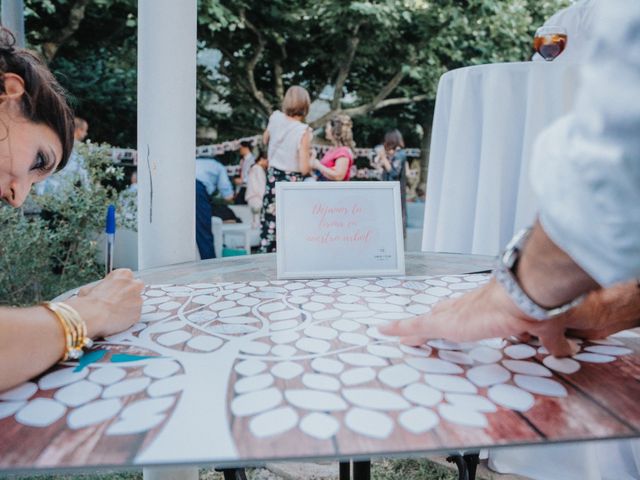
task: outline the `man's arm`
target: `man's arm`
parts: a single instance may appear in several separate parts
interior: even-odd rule
[[[567,303],[585,293],[600,288],[598,284],[565,252],[556,245],[545,232],[540,223],[536,221],[530,236],[525,246],[515,272],[520,285],[527,295],[538,304],[546,308],[553,308]]]
[[[234,189],[226,171],[226,168],[221,164],[219,164],[218,169],[217,181],[216,185],[216,189],[225,200],[229,201],[233,200],[234,194]]]

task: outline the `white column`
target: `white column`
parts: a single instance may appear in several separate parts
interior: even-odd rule
[[[1,19],[2,25],[12,31],[16,39],[16,45],[20,47],[25,47],[24,24],[24,9],[23,0],[2,0],[1,4]]]
[[[143,269],[196,260],[195,231],[195,155],[197,0],[139,0],[138,5],[138,238],[138,268]]]

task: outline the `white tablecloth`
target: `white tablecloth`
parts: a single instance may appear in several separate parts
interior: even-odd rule
[[[523,62],[473,66],[452,70],[441,77],[438,88],[433,123],[422,251],[431,251],[497,255],[516,231],[532,222],[536,211],[536,204],[529,182],[529,163],[534,140],[541,130],[569,110],[573,103],[578,81],[578,65],[564,62]]]

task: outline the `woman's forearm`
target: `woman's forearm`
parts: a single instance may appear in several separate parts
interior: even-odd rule
[[[40,306],[27,308],[0,308],[0,373],[0,392],[9,389],[41,373],[60,360],[64,352],[65,342],[63,330],[55,316],[45,308]]]
[[[333,181],[340,180],[345,176],[343,174],[341,178],[339,175],[339,172],[318,162],[313,166],[326,178]]]

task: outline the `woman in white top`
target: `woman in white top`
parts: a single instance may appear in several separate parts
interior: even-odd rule
[[[275,187],[276,182],[289,181],[302,181],[310,173],[312,156],[311,148],[312,132],[308,125],[302,122],[309,111],[310,101],[309,93],[301,86],[291,86],[287,91],[284,98],[281,111],[275,111],[270,117],[268,125],[263,135],[263,141],[268,147],[269,168],[267,174],[267,183],[261,215],[261,239],[260,248],[262,253],[274,252],[276,248]]]

